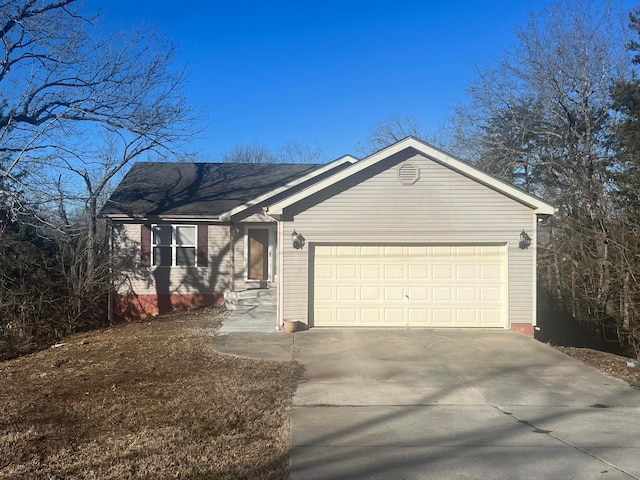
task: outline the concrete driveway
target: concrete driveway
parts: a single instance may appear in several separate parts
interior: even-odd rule
[[[291,479],[362,479],[528,478],[579,479],[640,478],[640,390],[634,389],[517,332],[415,330],[312,330],[295,334],[293,357],[305,367],[305,379],[295,394],[292,421]]]
[[[397,330],[313,330],[292,334],[264,334],[249,341],[226,338],[226,346],[270,358],[294,358],[305,367],[304,379],[295,393],[291,424],[292,443],[291,479],[447,479],[470,478],[499,479],[619,479],[640,478],[640,390],[628,386],[519,333],[508,331]]]

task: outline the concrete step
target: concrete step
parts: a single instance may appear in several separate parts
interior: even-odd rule
[[[250,289],[238,291],[238,299],[259,298],[267,298],[276,297],[276,290],[272,288],[268,289]]]
[[[238,300],[237,302],[238,306],[244,305],[245,306],[275,306],[277,303],[276,289],[250,289],[248,290],[238,292]]]

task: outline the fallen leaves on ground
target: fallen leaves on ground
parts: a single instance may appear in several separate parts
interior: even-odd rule
[[[227,312],[212,308],[196,312],[180,313],[65,338],[65,345],[0,363],[0,479],[63,478],[101,479],[156,478],[280,479],[288,477],[289,447],[289,413],[298,368],[295,363],[262,361],[224,356],[212,350],[211,341]]]
[[[564,353],[602,371],[603,373],[623,380],[635,387],[640,387],[640,367],[630,367],[626,363],[633,360],[630,358],[606,352],[585,348],[568,347],[556,346],[555,348]]]

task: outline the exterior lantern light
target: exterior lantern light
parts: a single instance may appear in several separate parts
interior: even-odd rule
[[[303,235],[299,233],[294,229],[294,230],[291,235],[293,246],[296,249],[301,249],[304,247],[305,243],[305,239]]]
[[[522,249],[528,249],[528,248],[531,244],[531,239],[529,235],[523,230],[520,234],[519,248]]]

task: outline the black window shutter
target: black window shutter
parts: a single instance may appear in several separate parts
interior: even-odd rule
[[[141,224],[141,264],[144,267],[151,267],[151,230],[150,225],[146,224]]]

